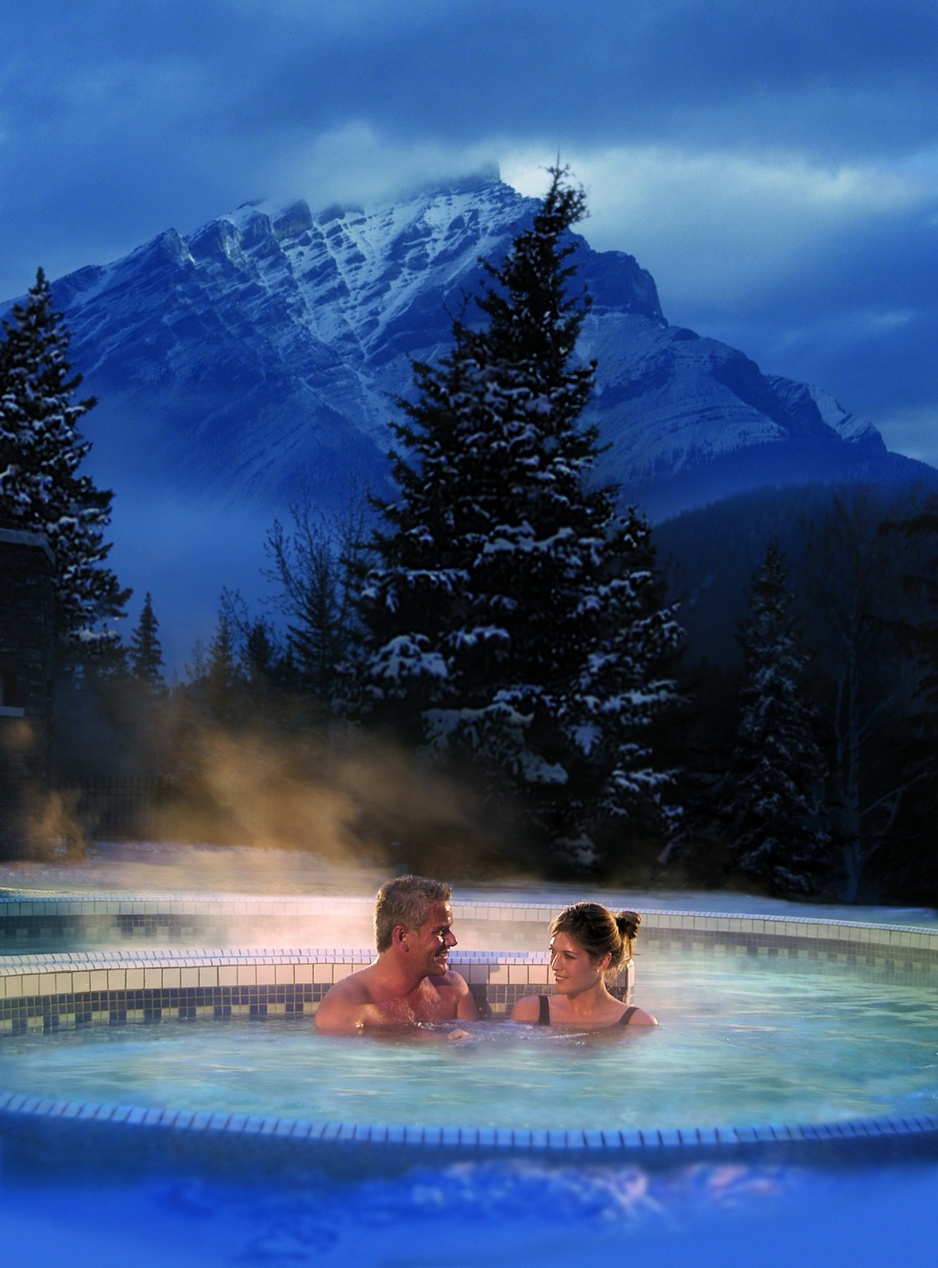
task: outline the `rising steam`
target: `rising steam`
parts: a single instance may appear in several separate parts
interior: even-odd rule
[[[285,737],[270,730],[226,730],[203,727],[188,731],[184,752],[179,752],[174,777],[163,782],[161,804],[140,817],[145,829],[132,835],[153,841],[205,847],[197,873],[186,880],[219,886],[224,863],[219,846],[241,846],[257,852],[256,871],[262,875],[274,852],[301,853],[327,866],[351,865],[381,874],[409,871],[448,877],[481,879],[504,872],[505,840],[467,785],[428,769],[397,748],[339,727]],[[106,806],[83,797],[78,787],[38,794],[34,784],[25,799],[21,825],[26,854],[35,859],[78,858],[105,838]],[[245,868],[244,848],[239,850],[239,869]],[[197,858],[190,853],[188,872]]]

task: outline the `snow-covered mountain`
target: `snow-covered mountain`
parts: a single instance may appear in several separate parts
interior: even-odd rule
[[[497,260],[535,206],[491,173],[424,190],[388,206],[373,208],[246,205],[183,237],[172,228],[111,265],[87,267],[52,284],[72,334],[71,358],[100,404],[86,419],[94,475],[115,492],[115,542],[122,514],[133,517],[137,566],[145,559],[179,580],[178,544],[201,536],[206,549],[225,554],[235,541],[225,522],[262,541],[265,527],[302,495],[324,504],[345,495],[350,481],[383,492],[395,398],[411,388],[410,358],[432,361],[449,349],[451,318],[474,316],[468,300],[483,280],[478,257]],[[581,353],[599,362],[592,412],[609,447],[602,474],[622,483],[624,497],[643,506],[655,518],[758,485],[843,477],[902,478],[921,465],[887,452],[879,433],[818,389],[764,374],[744,353],[666,322],[652,277],[624,252],[595,252],[581,239],[576,284],[586,285],[594,302],[582,334]],[[141,591],[154,585],[140,576],[127,578]]]
[[[371,483],[383,476],[394,397],[409,390],[411,357],[432,360],[449,347],[451,317],[466,312],[466,296],[479,290],[479,257],[498,258],[533,205],[492,174],[425,191],[373,211],[335,206],[315,213],[302,201],[281,209],[248,204],[184,237],[172,229],[110,266],[86,268],[54,284],[73,336],[74,361],[101,402],[88,427],[96,447],[119,458],[107,466],[116,485],[137,453],[149,478],[156,467],[172,485],[248,502],[282,505],[304,488],[320,499],[344,485],[349,470]],[[891,463],[879,434],[815,389],[764,375],[743,353],[666,323],[652,277],[624,252],[593,252],[584,241],[576,258],[579,276],[595,300],[581,340],[583,356],[597,358],[599,371],[593,411],[611,444],[606,470],[655,516],[742,486]],[[128,452],[124,433],[130,425],[137,440]]]

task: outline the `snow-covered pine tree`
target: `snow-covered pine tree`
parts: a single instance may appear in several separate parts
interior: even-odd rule
[[[579,421],[592,389],[595,366],[575,363],[575,344],[588,308],[587,296],[567,294],[575,242],[568,230],[586,215],[585,196],[555,167],[546,197],[499,267],[484,262],[490,280],[477,302],[484,320],[475,327],[456,319],[451,352],[436,366],[414,362],[416,400],[398,402],[405,417],[393,430],[407,452],[391,454],[400,500],[375,503],[383,521],[372,541],[379,563],[366,575],[360,606],[366,634],[359,679],[366,711],[441,760],[466,760],[484,773],[489,790],[519,804],[525,826],[552,858],[583,866],[597,864],[616,824],[619,847],[624,849],[625,821],[652,811],[659,818],[671,776],[657,767],[647,742],[650,725],[677,699],[665,666],[683,637],[672,611],[663,607],[647,522],[634,508],[619,514],[617,489],[591,482],[599,441],[597,428]]]
[[[159,637],[159,624],[153,609],[151,593],[147,592],[144,599],[139,621],[131,636],[129,654],[130,669],[135,678],[148,688],[157,690],[163,687],[163,661],[161,645]]]
[[[735,746],[725,781],[722,811],[728,826],[736,869],[765,881],[779,894],[809,893],[818,889],[828,860],[829,838],[823,824],[822,798],[825,763],[818,743],[816,718],[804,695],[804,672],[809,659],[801,648],[793,595],[788,589],[788,570],[777,544],[772,542],[753,577],[748,592],[750,613],[741,621],[738,634],[743,662],[739,695],[740,713]]]
[[[110,520],[111,492],[97,489],[89,475],[78,472],[91,447],[78,431],[79,421],[95,403],[94,398],[74,399],[82,377],[72,373],[67,354],[69,339],[62,315],[55,310],[48,283],[41,268],[25,302],[15,305],[10,319],[3,322],[5,338],[0,343],[0,526],[45,534],[56,561],[57,625],[66,650],[77,659],[115,644],[117,635],[106,627],[108,621],[122,616],[131,591],[121,588],[114,574],[104,564],[111,548],[102,535]]]

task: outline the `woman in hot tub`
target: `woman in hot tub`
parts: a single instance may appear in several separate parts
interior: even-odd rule
[[[551,923],[549,934],[550,961],[556,993],[523,997],[514,1004],[511,1016],[513,1020],[543,1025],[565,1026],[591,1030],[622,1026],[655,1026],[658,1019],[638,1006],[626,1005],[609,991],[607,983],[632,957],[632,949],[641,919],[637,913],[624,911],[614,914],[601,904],[583,901],[567,906]]]

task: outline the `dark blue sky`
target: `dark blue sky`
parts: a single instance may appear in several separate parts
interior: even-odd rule
[[[765,370],[817,383],[881,429],[890,447],[938,463],[938,9],[933,0],[634,0],[201,0],[80,0],[32,0],[0,7],[0,298],[25,292],[41,263],[51,276],[118,257],[170,226],[184,233],[254,197],[306,197],[315,208],[337,200],[374,201],[416,182],[500,164],[503,177],[527,194],[544,190],[544,168],[559,154],[588,189],[592,214],[583,231],[595,247],[628,250],[655,276],[667,318],[729,342],[753,356]]]

